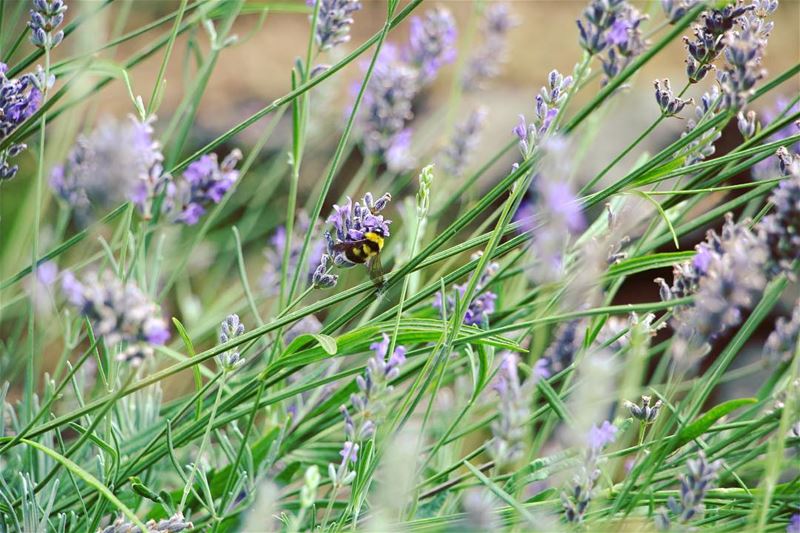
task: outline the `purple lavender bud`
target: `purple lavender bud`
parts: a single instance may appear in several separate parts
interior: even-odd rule
[[[265,293],[270,296],[279,294],[282,264],[287,242],[286,227],[280,226],[275,231],[264,253],[266,260],[260,284]],[[326,274],[329,265],[321,265],[326,245],[324,239],[316,237],[311,243],[308,251],[305,270],[306,274],[305,282],[310,282],[319,287],[327,289],[331,276]],[[303,246],[303,242],[311,224],[307,213],[303,210],[299,210],[293,229],[288,264],[288,273],[293,276],[294,272],[298,267],[298,261]],[[318,235],[321,225],[321,221],[317,221],[312,230],[312,234]]]
[[[30,11],[31,19],[27,24],[31,30],[31,41],[36,47],[51,49],[56,47],[63,39],[64,35],[63,31],[54,31],[60,26],[64,19],[64,13],[68,8],[63,0],[38,0],[33,3],[34,9]]]
[[[359,0],[306,0],[308,6],[313,7],[319,1],[319,8],[315,36],[317,44],[322,51],[327,50],[350,40],[350,27],[353,23],[352,15],[363,7]]]
[[[753,111],[748,111],[746,114],[740,111],[737,115],[737,126],[744,139],[747,140],[754,136],[758,128],[758,122],[756,113]]]
[[[800,207],[797,200],[800,194],[800,156],[790,154],[786,148],[781,147],[777,153],[782,169],[786,172],[787,178],[776,187],[769,199],[774,208],[772,212],[763,218],[759,224],[759,237],[766,245],[769,251],[769,273],[774,274],[781,271],[791,272],[793,263],[800,258]]]
[[[631,402],[625,402],[625,405],[633,417],[646,424],[654,422],[658,415],[663,404],[661,400],[657,400],[653,405],[650,404],[651,400],[650,396],[643,395],[641,398],[641,406]]]
[[[138,366],[144,358],[152,356],[154,352],[151,345],[164,344],[170,336],[166,321],[161,317],[158,306],[154,303],[132,282],[124,283],[110,272],[106,271],[100,276],[94,272],[88,274],[81,283],[69,272],[65,273],[62,283],[62,289],[69,302],[83,315],[91,321],[95,335],[104,339],[109,348],[122,342],[125,346],[117,355],[117,359]]]
[[[536,380],[543,379],[548,379],[561,372],[571,365],[580,347],[582,338],[578,336],[578,331],[582,324],[581,320],[572,320],[561,325],[558,330],[552,342],[541,358],[536,362],[533,374]]]
[[[774,329],[770,334],[764,346],[764,352],[768,359],[774,362],[790,360],[795,351],[800,331],[800,304],[796,304],[790,320],[783,317],[777,319]]]
[[[667,503],[667,508],[659,511],[656,521],[660,528],[668,527],[671,523],[669,512],[680,524],[685,525],[695,519],[701,518],[704,512],[703,501],[708,490],[712,488],[716,481],[718,471],[722,465],[722,461],[708,462],[703,451],[699,451],[696,459],[690,459],[687,463],[688,474],[680,476],[680,500],[670,497]]]
[[[438,7],[425,13],[423,17],[411,17],[408,49],[406,51],[408,62],[420,71],[420,83],[427,84],[434,80],[441,67],[454,61],[457,52],[455,47],[457,36],[455,21],[451,12],[444,8]]]
[[[468,61],[462,79],[462,85],[466,91],[471,91],[480,88],[487,80],[495,77],[500,73],[507,54],[507,48],[508,34],[511,29],[519,24],[517,19],[511,11],[507,3],[492,3],[487,5],[484,11],[480,25],[480,30],[482,41],[480,45],[476,47]]]
[[[518,373],[518,366],[519,362],[516,354],[507,351],[502,360],[494,388],[498,394],[499,399],[498,416],[491,424],[493,438],[489,445],[489,452],[499,468],[503,468],[516,462],[524,455],[525,447],[525,429],[530,415],[528,401],[531,392],[521,384]]]
[[[663,90],[659,81],[657,79],[654,83],[655,89],[655,97],[661,111],[665,117],[669,117],[674,116],[681,112],[687,104],[693,103],[692,98],[685,100],[674,96],[668,79],[664,79],[663,83],[664,85]]]
[[[235,338],[244,334],[245,328],[237,314],[231,314],[221,323],[218,334],[219,344],[224,344]],[[238,349],[233,348],[217,355],[216,359],[219,366],[223,371],[229,373],[235,371],[245,363],[245,359],[243,359]]]
[[[774,107],[770,108],[763,112],[764,124],[771,124],[781,116],[788,116],[800,111],[800,102],[795,102],[790,106],[790,100],[783,96],[779,96]],[[752,170],[753,178],[759,180],[773,178],[779,175],[781,171],[778,167],[779,160],[776,156],[761,160],[756,163]],[[790,123],[785,126],[771,135],[765,142],[772,142],[784,139],[797,133],[800,129],[797,124]],[[795,153],[800,153],[800,141],[786,147],[788,151]]]
[[[342,462],[349,462],[354,464],[357,462],[359,446],[357,443],[346,441],[344,444],[342,449],[339,453],[342,458]]]
[[[662,7],[666,17],[670,24],[676,24],[696,2],[698,0],[661,0]]]
[[[786,533],[800,533],[800,513],[796,513],[791,516],[789,523],[788,522],[786,529]]]
[[[600,475],[601,453],[605,447],[614,442],[618,429],[608,421],[604,421],[600,426],[592,426],[588,438],[588,447],[585,453],[584,463],[580,466],[568,489],[560,493],[565,516],[568,522],[577,524],[581,523],[595,492],[595,484]]]
[[[235,168],[242,156],[238,149],[234,149],[220,164],[216,154],[204,155],[190,164],[184,172],[181,180],[175,182],[175,192],[171,196],[169,209],[173,210],[177,221],[190,225],[196,224],[205,212],[208,205],[220,203],[226,192],[231,188],[238,178],[239,173]]]

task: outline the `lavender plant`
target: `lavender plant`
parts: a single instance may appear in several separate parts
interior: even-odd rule
[[[622,0],[541,3],[312,0],[305,2],[74,2],[59,0],[22,0],[0,4],[0,531],[112,532],[179,531],[621,531],[625,530],[794,531],[798,529],[798,282],[800,184],[797,5],[773,0],[665,0],[652,4]],[[528,83],[546,74],[540,90]]]

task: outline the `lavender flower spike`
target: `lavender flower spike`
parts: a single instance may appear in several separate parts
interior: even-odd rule
[[[315,36],[317,44],[321,52],[350,41],[350,27],[353,23],[352,15],[363,8],[360,0],[306,0],[306,4],[313,8],[318,1],[319,7]]]
[[[282,263],[287,241],[286,227],[279,226],[269,241],[269,245],[264,252],[266,262],[260,282],[266,294],[272,296],[278,294],[280,285]],[[304,210],[299,210],[292,237],[288,264],[289,274],[293,275],[298,265],[299,256],[303,246],[303,240],[311,224],[308,215]],[[310,246],[305,269],[306,276],[305,281],[311,282],[325,250],[325,240],[317,237]],[[316,223],[312,231],[318,235],[320,223]]]
[[[551,131],[554,123],[567,98],[569,89],[573,81],[572,76],[564,76],[555,69],[548,74],[548,84],[540,89],[540,93],[535,98],[536,107],[533,121],[528,123],[523,115],[520,115],[520,122],[512,131],[519,139],[519,149],[525,160],[532,156],[534,150]]]
[[[573,480],[568,490],[563,491],[561,495],[562,504],[567,521],[578,524],[582,522],[589,504],[594,496],[596,482],[600,475],[601,454],[604,449],[616,440],[617,428],[608,421],[604,421],[601,425],[592,427],[587,438],[587,447],[584,460]]]
[[[662,88],[660,83],[657,79],[654,83],[655,89],[655,97],[661,111],[665,117],[669,117],[674,116],[681,112],[686,105],[693,102],[692,98],[685,100],[674,96],[668,79],[663,80],[664,87]]]
[[[149,175],[151,165],[162,159],[160,147],[152,138],[152,127],[150,122],[141,122],[132,117],[126,121],[120,122],[105,118],[90,134],[79,136],[63,164],[55,167],[51,173],[50,184],[56,194],[66,201],[83,223],[89,217],[92,207],[108,208],[117,205],[136,193],[141,175]]]
[[[425,13],[424,17],[412,17],[408,45],[406,52],[408,62],[420,71],[419,82],[423,84],[430,83],[436,76],[441,67],[454,61],[456,54],[455,44],[457,37],[457,31],[454,18],[451,12],[444,8],[438,7]]]
[[[495,386],[500,401],[499,410],[499,416],[491,425],[493,437],[488,450],[499,468],[512,464],[519,460],[524,454],[525,425],[529,416],[528,400],[530,395],[520,382],[518,371],[518,359],[515,353],[506,353],[501,364],[498,374],[498,380]]]
[[[193,524],[187,520],[182,513],[179,512],[174,515],[166,519],[156,520],[152,519],[145,523],[148,533],[177,533],[186,530],[190,530],[194,528]],[[110,525],[104,528],[99,528],[96,533],[142,533],[139,527],[130,522],[127,522],[121,515]]]
[[[45,85],[50,85],[54,79],[44,80],[42,73],[29,73],[16,78],[9,79],[6,74],[8,68],[5,63],[0,62],[0,141],[4,140],[40,108],[42,101],[42,92]],[[15,143],[0,151],[0,182],[12,179],[18,171],[18,166],[10,163],[11,159],[16,157],[28,147],[22,143]]]
[[[221,323],[218,335],[219,344],[224,344],[235,338],[244,334],[245,328],[237,314],[231,314]],[[233,348],[216,356],[218,364],[223,371],[227,373],[232,373],[242,366],[245,362],[237,348]]]
[[[195,225],[205,213],[208,206],[212,204],[219,204],[227,191],[231,188],[238,178],[239,172],[234,169],[242,157],[242,152],[235,148],[220,164],[216,154],[204,155],[189,165],[183,174],[183,179],[176,182],[172,208],[176,211],[176,220],[189,225]]]
[[[396,172],[406,170],[411,161],[408,151],[411,131],[406,128],[407,122],[413,118],[412,101],[419,88],[418,71],[400,60],[399,53],[395,47],[386,44],[382,50],[373,70],[373,74],[364,94],[359,120],[364,150],[368,155],[385,160],[391,170]]]
[[[170,337],[166,322],[161,316],[157,305],[150,300],[145,293],[130,281],[126,283],[120,280],[108,270],[100,276],[91,272],[81,282],[70,272],[65,273],[62,282],[62,289],[69,302],[83,315],[91,321],[96,336],[103,337],[109,347],[122,343],[126,345],[117,356],[117,360],[128,362],[137,367],[144,359],[153,355],[153,345],[163,345]]]
[[[712,488],[716,481],[718,472],[722,465],[720,460],[709,462],[703,451],[699,451],[696,459],[690,459],[687,463],[688,474],[680,476],[680,501],[671,496],[667,502],[667,510],[662,508],[656,516],[656,523],[660,530],[668,530],[671,525],[671,521],[668,510],[679,523],[684,525],[696,518],[702,517],[704,510],[703,501],[708,490]]]
[[[711,9],[703,13],[702,22],[693,26],[694,40],[683,37],[688,52],[686,72],[690,82],[695,83],[703,79],[713,67],[713,63],[726,46],[727,42],[726,36],[743,15],[754,8],[753,6],[743,6],[740,0],[721,9]]]
[[[465,121],[456,126],[456,130],[450,143],[444,151],[444,168],[447,173],[454,177],[461,177],[480,139],[481,130],[486,116],[486,109],[479,107],[471,112],[468,116]]]
[[[509,31],[519,23],[507,3],[499,2],[486,5],[480,25],[480,30],[482,37],[482,43],[475,49],[466,66],[462,81],[462,85],[466,91],[471,91],[480,88],[484,81],[497,76],[505,59]]]
[[[53,49],[63,40],[64,32],[60,30],[55,31],[61,24],[64,19],[64,12],[68,9],[64,0],[33,0],[33,4],[34,8],[30,12],[31,19],[28,24],[31,31],[31,41],[33,45],[40,48]]]

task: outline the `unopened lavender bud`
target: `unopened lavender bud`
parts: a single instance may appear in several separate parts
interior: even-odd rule
[[[432,164],[423,168],[419,176],[419,183],[420,183],[416,198],[417,217],[420,219],[426,218],[430,204],[430,191],[433,178],[433,165]]]
[[[319,469],[316,465],[311,465],[306,471],[304,477],[304,485],[301,487],[300,496],[301,507],[306,509],[311,507],[314,503],[316,499],[318,487],[321,480]]]
[[[662,400],[657,400],[652,406],[650,403],[652,397],[643,395],[641,398],[641,405],[637,405],[632,402],[625,402],[625,405],[629,410],[633,417],[645,423],[652,423],[657,417],[662,406]]]
[[[737,114],[737,126],[744,139],[747,140],[754,136],[758,128],[757,114],[753,111],[748,111],[746,114],[741,111]]]
[[[245,327],[240,321],[239,316],[235,314],[230,314],[221,324],[218,337],[220,345],[226,343],[237,337],[241,336],[245,331]],[[222,371],[228,373],[234,372],[243,365],[246,361],[241,355],[238,349],[234,348],[219,354],[216,358],[218,363]]]
[[[668,117],[674,116],[681,112],[687,104],[694,103],[691,98],[685,100],[675,96],[673,93],[668,79],[663,79],[663,89],[660,82],[657,79],[654,83],[655,89],[655,97],[663,116]]]

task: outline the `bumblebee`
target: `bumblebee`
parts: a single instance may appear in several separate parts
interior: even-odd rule
[[[382,288],[385,282],[380,257],[380,253],[384,245],[385,235],[382,228],[376,227],[370,231],[366,232],[363,239],[352,241],[340,242],[333,245],[333,251],[336,253],[342,253],[348,262],[355,264],[365,264],[372,280],[376,287]]]

